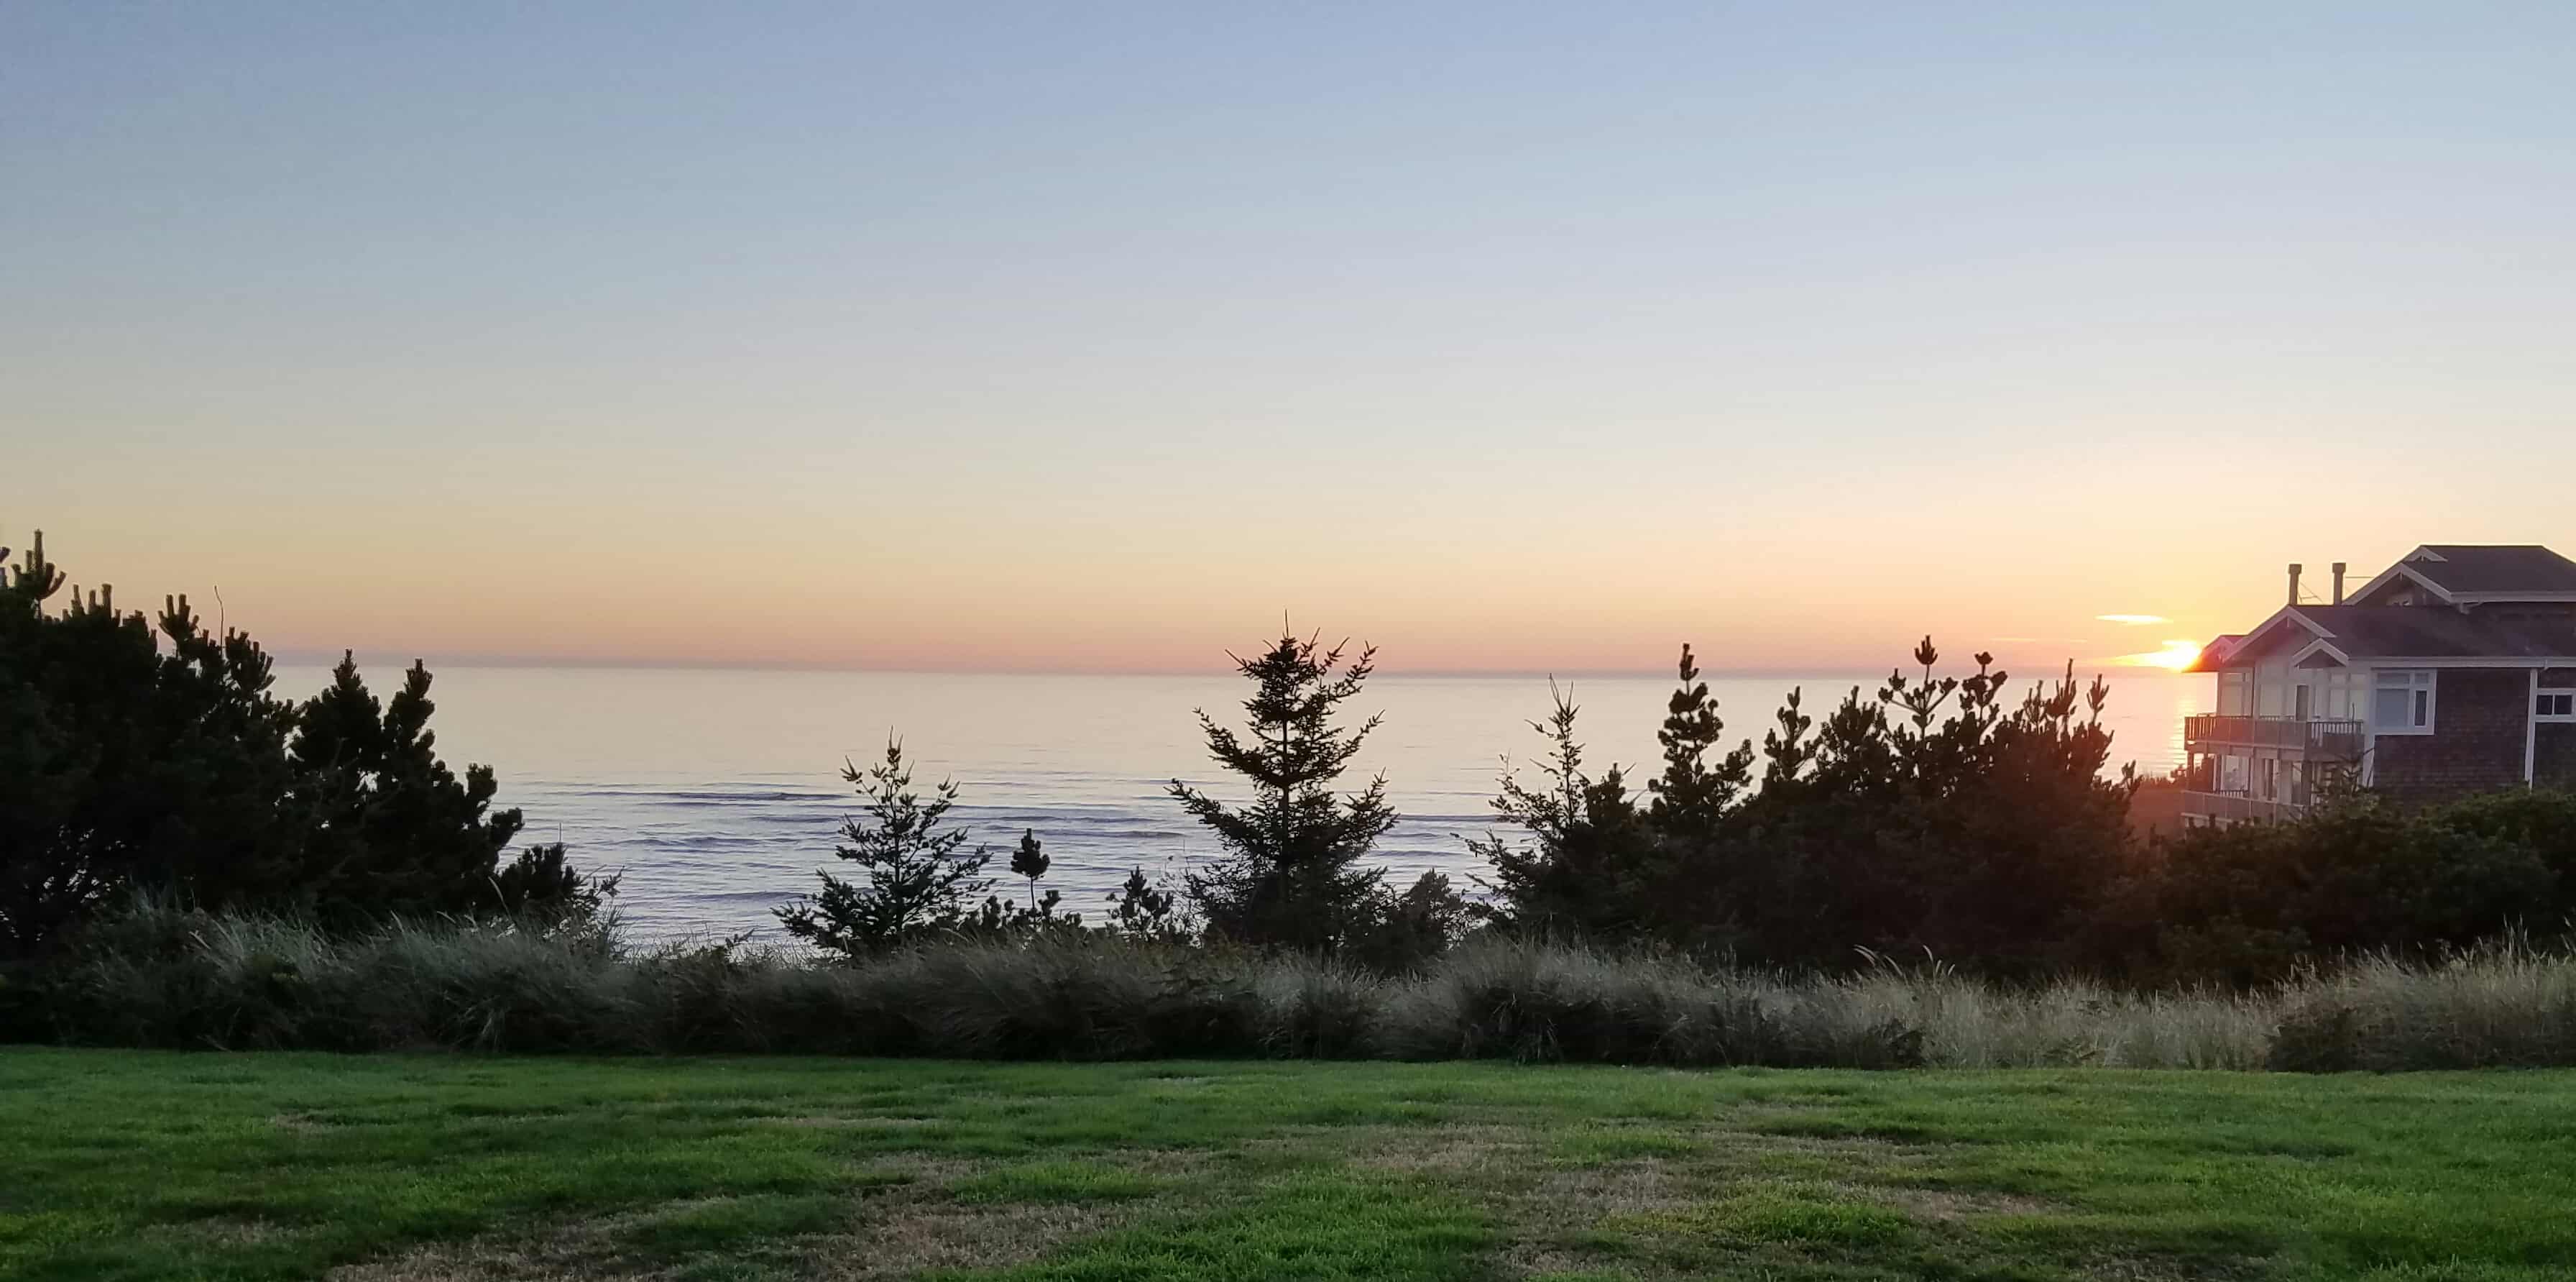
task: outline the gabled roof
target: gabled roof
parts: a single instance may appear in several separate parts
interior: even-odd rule
[[[2349,661],[2377,658],[2538,658],[2576,655],[2576,621],[2564,618],[2503,618],[2439,608],[2348,606],[2300,606],[2296,613],[2319,632],[2319,639],[2339,657]]]
[[[2203,645],[2193,662],[2182,670],[2186,672],[2195,673],[2216,671],[2223,667],[2229,654],[2246,640],[2245,634],[2229,634],[2214,638]]]
[[[2188,671],[2218,671],[2236,658],[2254,653],[2259,642],[2280,631],[2292,630],[2298,659],[2319,653],[2349,664],[2384,659],[2474,659],[2525,660],[2576,656],[2576,618],[2513,618],[2434,607],[2304,605],[2282,609],[2249,634],[2213,641]]]
[[[2576,599],[2576,563],[2541,545],[2423,545],[2349,595],[2353,598],[2367,597],[2392,580],[2404,578],[2426,586],[2442,599],[2467,605],[2487,601]]]

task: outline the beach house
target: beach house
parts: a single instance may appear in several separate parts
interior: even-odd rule
[[[2538,545],[2425,545],[2347,594],[2345,564],[2331,566],[2331,587],[2320,602],[2303,599],[2301,565],[2288,566],[2288,602],[2256,628],[2210,642],[2190,670],[2216,675],[2216,712],[2186,718],[2183,822],[2196,825],[2291,817],[2338,789],[2364,785],[2404,801],[2425,801],[2517,785],[2576,786],[2576,563]]]

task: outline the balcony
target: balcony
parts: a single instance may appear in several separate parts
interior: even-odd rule
[[[2266,800],[2237,793],[2185,790],[2181,810],[2186,818],[2218,823],[2259,822],[2294,819],[2306,813],[2306,805],[2283,800]]]
[[[2335,759],[2359,760],[2367,741],[2362,721],[2211,715],[2196,715],[2185,718],[2184,735],[2187,752],[2198,752],[2211,747],[2253,747],[2291,749]]]

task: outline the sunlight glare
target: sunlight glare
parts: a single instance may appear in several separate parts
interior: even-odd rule
[[[2157,651],[2120,656],[2115,662],[2125,666],[2150,667],[2179,671],[2187,668],[2198,659],[2202,648],[2199,643],[2185,639],[2169,639],[2162,642],[2162,648]]]

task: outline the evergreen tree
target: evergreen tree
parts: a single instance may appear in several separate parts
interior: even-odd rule
[[[1112,910],[1103,928],[1114,935],[1134,940],[1175,944],[1188,938],[1188,925],[1176,912],[1176,897],[1168,888],[1148,879],[1140,867],[1135,867],[1119,889],[1106,896]]]
[[[1185,884],[1190,900],[1213,935],[1246,943],[1330,952],[1374,928],[1386,911],[1382,869],[1361,867],[1376,842],[1399,818],[1386,801],[1383,775],[1345,798],[1331,788],[1380,719],[1374,716],[1347,733],[1333,726],[1337,706],[1357,693],[1373,667],[1374,649],[1366,647],[1345,667],[1343,646],[1321,649],[1316,640],[1285,635],[1252,660],[1229,655],[1257,690],[1243,705],[1248,723],[1242,735],[1199,712],[1211,757],[1254,787],[1250,804],[1233,808],[1176,779],[1168,791],[1195,818],[1213,830],[1228,853],[1212,867],[1188,874]]]
[[[1648,784],[1654,798],[1648,813],[1660,831],[1681,839],[1703,841],[1714,835],[1728,812],[1749,785],[1753,752],[1749,740],[1711,765],[1707,756],[1720,743],[1724,728],[1717,703],[1700,674],[1689,645],[1683,645],[1678,665],[1679,685],[1669,700],[1668,714],[1657,736],[1665,759],[1662,775]]]
[[[1416,970],[1440,957],[1466,930],[1472,916],[1471,906],[1442,872],[1425,869],[1407,889],[1390,900],[1378,924],[1357,943],[1356,951],[1361,964],[1380,972],[1398,973]]]
[[[1738,811],[1740,879],[1764,889],[1739,899],[1749,916],[1748,952],[1774,963],[1828,965],[1846,963],[1854,948],[1955,959],[1993,973],[2036,974],[2085,954],[2081,933],[2123,865],[2131,844],[2127,815],[2132,780],[2104,778],[2112,736],[2099,722],[2108,686],[2079,687],[2072,675],[2033,689],[2017,708],[2002,699],[2007,677],[1982,653],[1971,675],[1937,676],[1939,653],[1927,637],[1913,652],[1914,671],[1893,671],[1872,700],[1856,689],[1814,731],[1792,707],[1766,742],[1770,758],[1763,789]]]
[[[959,852],[969,832],[945,825],[959,792],[953,781],[940,782],[926,802],[916,790],[899,741],[890,740],[883,761],[864,772],[847,762],[842,777],[866,798],[862,819],[846,819],[841,832],[847,844],[836,847],[833,854],[866,870],[864,885],[821,873],[822,893],[774,912],[789,933],[852,960],[885,953],[933,932],[965,929],[975,922],[974,901],[988,892],[992,881],[981,876],[990,851]]]
[[[609,901],[617,895],[620,879],[616,874],[587,874],[568,863],[564,844],[554,843],[526,847],[513,861],[498,868],[490,880],[499,912],[525,923],[547,929],[590,927],[604,930],[610,928]]]
[[[277,697],[270,657],[243,632],[209,633],[183,596],[166,599],[157,621],[116,608],[112,587],[72,593],[62,610],[47,608],[65,578],[45,557],[40,538],[17,570],[0,575],[0,953],[32,952],[117,898],[140,889],[182,897],[200,907],[288,910],[342,925],[397,912],[524,913],[534,919],[560,918],[556,901],[605,893],[608,883],[565,868],[558,853],[511,874],[498,858],[519,825],[516,811],[488,812],[496,786],[489,768],[469,767],[461,780],[437,759],[430,731],[429,673],[416,664],[390,708],[379,708],[346,658],[329,691],[300,706]]]
[[[1009,869],[1027,881],[1029,900],[1026,906],[1009,905],[996,896],[988,896],[979,910],[959,928],[964,932],[992,938],[1024,938],[1056,930],[1074,930],[1080,928],[1080,914],[1058,914],[1056,910],[1061,902],[1060,892],[1048,888],[1041,898],[1035,884],[1044,875],[1051,862],[1032,830],[1026,830],[1010,856]]]
[[[1514,846],[1496,834],[1468,841],[1469,850],[1492,868],[1492,880],[1476,879],[1493,900],[1474,906],[1474,914],[1498,926],[1609,942],[1654,932],[1659,906],[1656,881],[1660,844],[1615,763],[1596,779],[1585,772],[1583,743],[1576,737],[1577,705],[1551,682],[1553,709],[1548,721],[1529,724],[1549,741],[1547,755],[1538,766],[1545,782],[1533,787],[1507,768],[1492,806],[1498,815],[1527,833],[1527,845]]]
[[[1027,882],[1031,912],[1037,907],[1036,883],[1048,869],[1050,861],[1032,830],[1024,830],[1023,836],[1011,856],[1009,864],[1010,871]]]
[[[403,688],[383,704],[368,689],[350,653],[345,651],[328,687],[301,707],[292,755],[299,777],[294,796],[310,822],[303,890],[318,905],[363,905],[366,914],[503,911],[509,908],[493,881],[500,856],[524,824],[519,810],[490,811],[498,783],[490,766],[469,765],[462,780],[436,756],[430,673],[417,661],[406,673]]]

